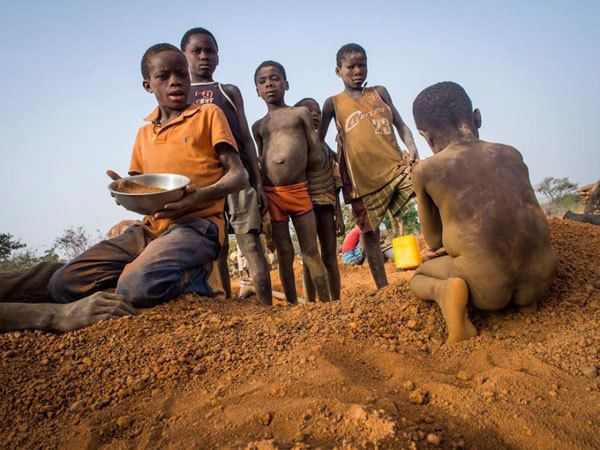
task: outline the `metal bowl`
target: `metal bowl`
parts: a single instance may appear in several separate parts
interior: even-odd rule
[[[114,181],[107,186],[111,193],[123,207],[130,211],[145,215],[151,215],[163,209],[165,204],[175,202],[179,200],[183,197],[185,186],[190,183],[190,179],[182,175],[170,174],[148,174],[125,177],[124,179],[148,186],[154,186],[168,190],[162,192],[148,193],[126,193],[115,190],[118,181]]]

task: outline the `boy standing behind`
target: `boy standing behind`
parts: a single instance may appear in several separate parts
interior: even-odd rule
[[[337,245],[336,232],[342,235],[344,226],[341,211],[338,192],[335,184],[333,152],[329,148],[325,142],[321,142],[321,149],[323,156],[323,163],[319,170],[306,172],[308,191],[313,204],[322,259],[326,269],[330,292],[332,300],[339,300],[341,291],[340,273],[337,258]],[[305,106],[311,114],[315,130],[318,132],[321,120],[321,110],[319,104],[313,98],[305,98],[295,103],[295,107]],[[308,301],[315,301],[315,291],[308,267],[303,265],[303,278],[305,290],[305,295]]]
[[[350,202],[363,236],[364,248],[377,289],[387,285],[383,258],[379,245],[378,228],[388,208],[396,218],[400,218],[401,211],[413,194],[412,184],[409,178],[409,168],[419,157],[411,133],[394,106],[387,90],[382,86],[364,88],[367,75],[367,59],[365,50],[357,44],[347,44],[340,48],[336,57],[337,62],[336,75],[342,79],[345,87],[343,92],[327,99],[324,104],[320,136],[324,141],[331,119],[335,118],[343,155],[339,156],[342,179],[349,179],[352,185],[351,189],[345,189],[345,196]],[[402,140],[408,147],[410,161],[406,161],[397,143],[391,125],[396,127]]]
[[[305,171],[310,170],[318,170],[323,162],[318,137],[310,114],[306,108],[289,107],[284,100],[285,92],[289,87],[283,65],[273,61],[265,61],[258,66],[254,77],[258,95],[266,102],[268,110],[267,115],[255,123],[252,128],[259,152],[262,157],[262,167],[265,192],[269,201],[269,210],[279,262],[279,271],[287,301],[296,304],[297,298],[293,268],[294,250],[290,236],[288,222],[291,215],[298,239],[304,264],[308,267],[320,301],[328,301],[330,297],[324,266],[318,251],[316,224],[312,203],[308,192]]]
[[[236,235],[236,240],[249,265],[249,269],[260,303],[268,305],[272,304],[270,274],[260,238],[261,212],[258,208],[266,210],[266,202],[262,185],[262,181],[258,167],[255,148],[245,115],[243,100],[239,88],[231,84],[222,84],[213,80],[213,74],[219,62],[218,47],[216,40],[211,32],[203,28],[193,28],[185,33],[181,42],[181,49],[186,56],[191,77],[190,103],[204,104],[208,103],[216,105],[224,112],[238,146],[241,160],[249,175],[250,184],[246,188],[227,197],[229,222]],[[219,262],[219,268],[224,287],[228,296],[231,292],[227,264],[228,242],[226,238]]]

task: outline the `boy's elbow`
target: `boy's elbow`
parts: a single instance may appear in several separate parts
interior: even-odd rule
[[[241,169],[236,171],[232,184],[233,185],[232,190],[232,192],[236,192],[245,189],[249,181],[249,178],[247,173],[245,169]]]

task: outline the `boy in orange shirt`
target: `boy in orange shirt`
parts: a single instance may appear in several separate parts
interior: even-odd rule
[[[142,224],[131,226],[120,236],[98,243],[57,271],[50,280],[48,288],[55,301],[63,303],[74,302],[94,292],[116,287],[115,293],[126,298],[135,306],[151,306],[168,300],[186,292],[196,292],[202,295],[211,295],[212,291],[207,283],[207,266],[217,257],[224,234],[223,214],[225,198],[228,194],[242,189],[247,183],[247,178],[236,149],[236,143],[222,111],[214,105],[190,105],[188,99],[190,88],[190,79],[186,58],[178,48],[169,44],[158,44],[146,50],[141,63],[144,89],[156,96],[159,105],[146,119],[149,123],[138,131],[129,170],[129,174],[175,173],[187,176],[191,180],[181,201],[168,204],[153,216],[145,216]]]

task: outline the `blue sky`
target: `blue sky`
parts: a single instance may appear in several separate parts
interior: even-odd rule
[[[5,195],[0,220],[0,232],[10,232],[33,248],[44,249],[69,225],[105,232],[120,219],[137,217],[116,205],[108,194],[106,168],[126,173],[136,130],[155,105],[154,97],[142,89],[139,61],[146,48],[161,41],[178,44],[185,30],[199,25],[210,29],[218,39],[221,61],[214,78],[239,86],[245,99],[248,119],[251,123],[264,115],[266,108],[256,95],[252,77],[255,68],[263,59],[276,59],[286,67],[291,88],[286,97],[290,104],[307,95],[321,101],[342,89],[341,81],[334,75],[336,50],[348,41],[362,44],[369,54],[369,85],[381,84],[387,87],[397,108],[413,132],[422,157],[431,155],[424,140],[417,134],[411,114],[412,102],[421,89],[441,80],[460,82],[483,113],[482,139],[510,144],[522,151],[534,185],[546,176],[567,177],[583,185],[600,177],[600,87],[600,2],[586,1],[412,1],[283,1],[265,4],[256,2],[103,1],[10,2],[1,0],[0,43],[2,50],[0,130],[5,139],[1,145],[0,186]]]

